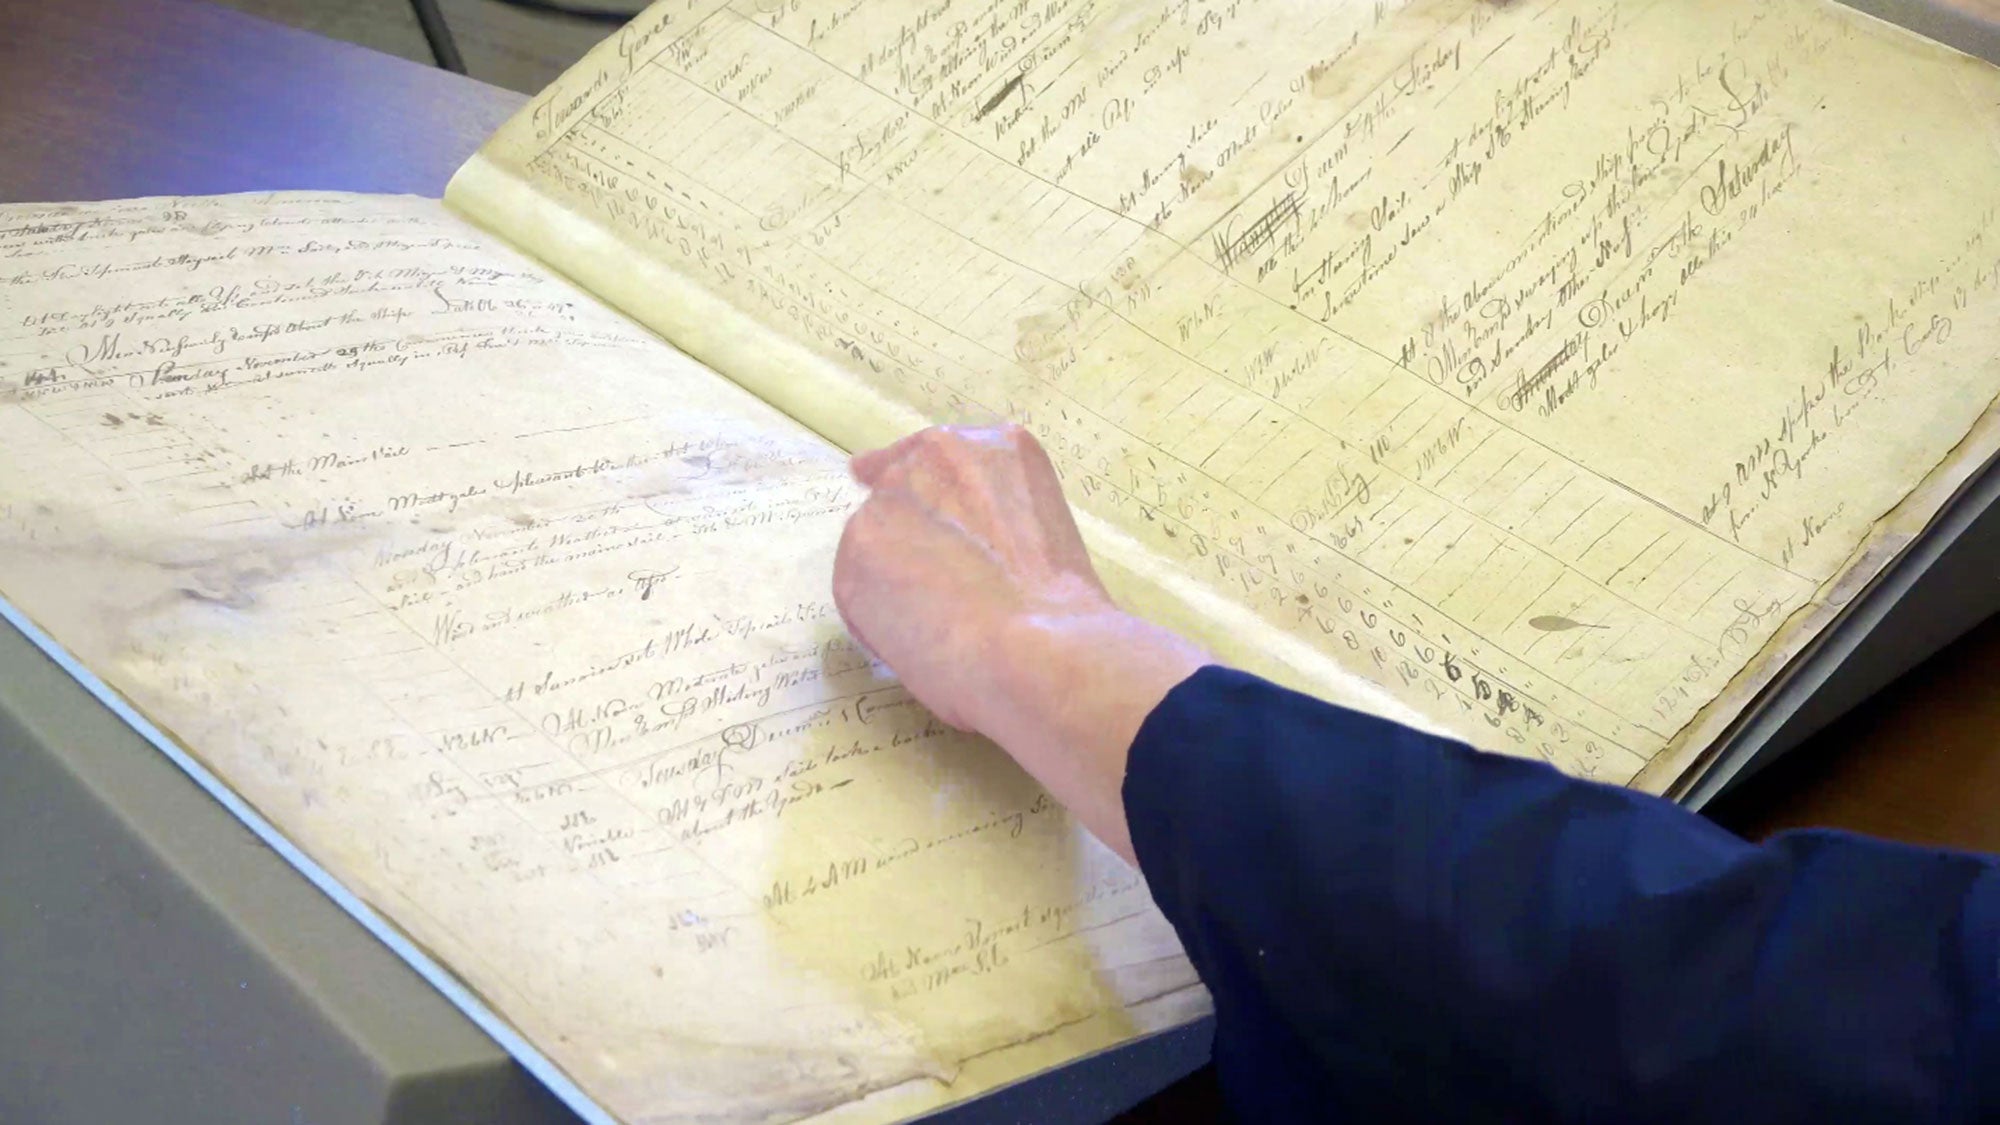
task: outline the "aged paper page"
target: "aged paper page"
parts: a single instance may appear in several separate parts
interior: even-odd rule
[[[831,553],[855,495],[837,450],[425,199],[293,196],[0,207],[0,592],[511,1022],[604,1106],[627,1122],[894,1119],[1199,1013],[1207,999],[1136,873],[1077,828],[994,747],[944,730],[852,647],[828,599]]]
[[[446,198],[845,447],[875,443],[918,421],[1014,417],[1044,437],[1097,535],[1158,561],[1142,609],[1173,610],[1234,651],[1308,649],[1484,747],[1539,756],[1580,774],[1661,790],[1996,444],[1981,424],[2000,386],[2000,78],[1992,68],[1821,0],[1537,0],[1104,2],[672,0],[656,5],[537,99],[459,174]],[[1183,611],[1202,596],[1231,601],[1238,615]]]

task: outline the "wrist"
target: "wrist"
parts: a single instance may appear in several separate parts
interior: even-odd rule
[[[982,675],[968,719],[973,729],[1000,745],[1109,846],[1131,858],[1121,799],[1126,757],[1140,726],[1172,688],[1211,660],[1201,648],[1170,632],[1117,609],[1107,601],[1060,611],[1015,615],[992,628]]]

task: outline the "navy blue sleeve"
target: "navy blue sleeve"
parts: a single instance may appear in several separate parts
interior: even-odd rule
[[[1146,721],[1132,748],[1123,794],[1141,871],[1217,1002],[1215,1062],[1231,1105],[1245,1123],[1325,1120],[1867,1122],[2000,1120],[2000,874],[1991,858],[1923,850],[1827,832],[1792,833],[1756,847],[1661,799],[1568,778],[1543,764],[1490,755],[1286,691],[1250,676],[1211,666],[1174,689]]]

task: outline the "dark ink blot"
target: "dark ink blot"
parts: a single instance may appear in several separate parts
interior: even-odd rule
[[[1025,73],[1016,75],[1005,83],[997,92],[984,103],[975,115],[974,121],[981,120],[999,106],[1006,98],[1010,94],[1024,82]]]
[[[1549,615],[1532,618],[1528,623],[1532,628],[1546,632],[1560,632],[1581,629],[1607,629],[1608,626],[1583,623],[1562,616]]]

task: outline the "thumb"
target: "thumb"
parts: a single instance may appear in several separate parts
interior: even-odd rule
[[[870,488],[876,487],[885,472],[893,465],[905,459],[925,431],[908,435],[885,447],[861,453],[852,457],[849,463],[850,471],[858,482]]]

